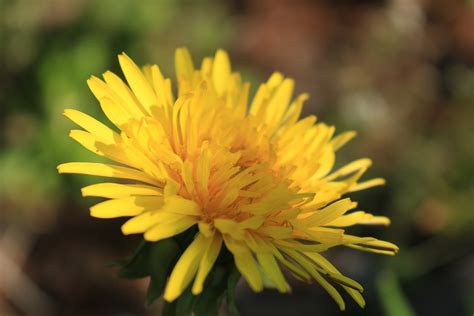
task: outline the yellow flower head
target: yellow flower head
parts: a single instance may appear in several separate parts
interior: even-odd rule
[[[390,255],[399,249],[393,244],[370,237],[358,237],[346,234],[344,227],[360,224],[389,224],[389,219],[357,210],[357,204],[342,195],[385,183],[382,179],[358,181],[372,162],[368,159],[359,159],[333,172],[336,151],[355,136],[355,132],[346,132],[334,137],[335,127],[316,122],[314,115],[299,120],[306,93],[293,98],[294,81],[276,72],[260,87],[249,103],[249,83],[241,81],[239,74],[232,71],[227,53],[219,49],[213,58],[204,58],[200,68],[195,68],[188,50],[181,48],[176,51],[177,98],[173,92],[171,80],[163,76],[157,65],[139,67],[125,54],[119,55],[119,61],[128,85],[112,72],[103,73],[103,80],[93,76],[87,81],[108,119],[119,129],[112,129],[83,113],[68,108],[64,114],[84,130],[71,130],[70,136],[91,151],[119,163],[113,164],[76,162],[63,164],[58,167],[60,173],[77,173],[129,180],[118,183],[101,183],[82,188],[83,195],[109,199],[91,207],[91,216],[99,218],[131,217],[121,226],[124,234],[143,234],[145,240],[153,242],[172,237],[197,225],[199,231],[173,268],[163,296],[168,302],[175,301],[192,282],[192,293],[198,295],[203,289],[203,284],[223,246],[232,253],[236,267],[254,291],[261,291],[264,286],[274,287],[281,292],[290,292],[290,287],[282,271],[283,266],[297,278],[308,282],[315,280],[322,285],[344,310],[344,301],[332,283],[339,284],[359,305],[364,306],[361,285],[343,275],[320,254],[327,249],[338,245]]]

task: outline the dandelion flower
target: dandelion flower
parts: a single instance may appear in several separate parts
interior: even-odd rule
[[[369,237],[359,237],[347,234],[344,228],[358,224],[389,224],[389,218],[373,215],[357,209],[357,204],[345,194],[383,184],[383,179],[359,180],[372,163],[368,158],[358,159],[334,171],[336,152],[356,135],[353,131],[335,135],[335,127],[316,122],[315,115],[300,119],[303,104],[308,96],[303,94],[293,98],[294,81],[277,72],[259,87],[254,97],[249,102],[249,83],[242,81],[239,74],[233,71],[226,51],[218,50],[213,58],[204,58],[200,67],[196,69],[187,49],[178,48],[175,56],[177,95],[173,92],[172,81],[164,76],[157,65],[149,65],[139,68],[124,52],[118,58],[127,83],[112,72],[105,72],[102,79],[91,77],[87,82],[107,117],[115,127],[111,128],[78,110],[68,109],[63,113],[83,129],[71,131],[69,136],[91,151],[116,163],[73,162],[62,164],[58,167],[60,173],[75,173],[122,179],[117,182],[107,182],[91,185],[82,189],[82,195],[108,199],[91,207],[91,216],[98,218],[127,218],[122,227],[123,234],[142,234],[145,240],[153,243],[174,237],[194,227],[195,236],[170,270],[164,291],[164,300],[172,303],[189,287],[194,296],[203,292],[203,285],[223,249],[232,253],[233,263],[251,288],[258,293],[265,287],[272,287],[283,293],[291,290],[282,268],[298,279],[308,282],[315,280],[332,296],[342,310],[346,306],[335,285],[339,285],[363,308],[362,286],[339,272],[322,254],[328,248],[343,246],[392,256],[399,249],[394,244]]]

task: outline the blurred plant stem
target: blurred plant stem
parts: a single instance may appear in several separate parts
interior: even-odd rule
[[[391,316],[414,316],[415,313],[411,305],[407,299],[401,288],[397,278],[393,271],[389,270],[385,270],[378,274],[376,285],[378,291],[379,299],[383,308],[385,312],[384,315]]]

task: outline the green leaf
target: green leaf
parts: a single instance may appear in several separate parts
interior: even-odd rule
[[[124,263],[118,273],[118,277],[131,278],[141,278],[145,277],[149,275],[148,263],[149,259],[148,260],[149,254],[149,243],[143,240],[139,245],[129,260]]]
[[[172,267],[181,253],[179,245],[173,238],[169,238],[154,243],[150,243],[150,245],[147,271],[149,271],[150,279],[150,283],[147,294],[146,303],[147,306],[151,305],[156,299],[162,295],[166,282],[168,276]]]
[[[234,266],[230,275],[227,281],[227,285],[226,298],[227,308],[230,315],[231,316],[239,316],[240,314],[237,308],[235,300],[235,292],[237,284],[240,279],[240,273],[235,266]]]
[[[378,274],[376,285],[379,293],[379,298],[386,315],[391,316],[411,316],[415,315],[415,311],[406,297],[398,281],[396,276],[393,272],[389,270],[385,270]]]
[[[176,316],[188,316],[192,315],[193,310],[198,296],[193,295],[191,290],[191,286],[189,286],[177,300],[176,312]]]
[[[224,267],[220,266],[214,266],[207,280],[205,285],[204,290],[198,298],[196,304],[194,311],[196,316],[217,316],[219,308],[221,304],[224,293],[226,288],[228,272]]]
[[[163,285],[160,281],[160,280],[150,277],[150,280],[149,285],[147,291],[145,305],[147,307],[151,306],[155,300],[161,296],[163,291]]]

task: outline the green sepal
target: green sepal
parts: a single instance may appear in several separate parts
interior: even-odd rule
[[[235,266],[232,254],[224,247],[205,281],[202,293],[196,296],[192,294],[192,284],[173,302],[164,302],[162,316],[217,316],[222,302],[225,298],[228,311],[231,316],[239,316],[235,301],[235,288],[240,278],[240,274]],[[156,299],[162,296],[167,280],[179,258],[192,241],[198,229],[194,226],[186,231],[174,237],[155,242],[142,241],[128,260],[116,262],[112,265],[120,267],[118,276],[129,278],[141,278],[151,276],[146,298],[146,306],[150,306]]]
[[[227,308],[228,311],[230,316],[239,316],[240,314],[238,311],[235,300],[235,292],[237,284],[240,279],[241,275],[240,273],[235,266],[234,266],[232,271],[230,275],[227,280],[226,300]]]
[[[209,275],[203,291],[198,297],[194,311],[196,316],[217,316],[220,305],[224,296],[227,285],[228,272],[226,268],[222,266],[215,266]]]
[[[118,273],[118,277],[129,278],[143,278],[149,276],[149,271],[148,267],[149,263],[149,251],[150,245],[146,241],[142,240],[137,248],[130,258],[120,265],[120,269]]]
[[[227,297],[229,312],[232,316],[239,315],[235,303],[235,287],[241,275],[237,270],[233,262],[221,262],[221,264],[217,264],[213,267],[208,276],[203,287],[203,292],[197,296],[192,294],[192,282],[188,287],[173,303],[164,302],[163,316],[167,312],[166,316],[217,316],[221,304],[227,293]]]
[[[145,305],[146,307],[150,307],[156,299],[160,297],[163,291],[163,285],[158,281],[154,281],[154,279],[150,277],[150,281],[148,287],[146,296]]]
[[[191,286],[189,286],[180,296],[176,301],[177,302],[176,309],[176,316],[187,316],[191,315],[194,309],[195,304],[199,296],[192,295]]]
[[[171,269],[174,265],[181,253],[178,243],[174,239],[170,238],[152,243],[151,244],[149,252],[149,262],[148,269],[150,277],[150,283],[148,289],[146,301],[146,306],[150,305],[163,294],[166,282]]]

